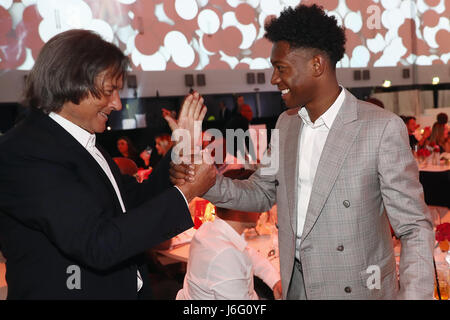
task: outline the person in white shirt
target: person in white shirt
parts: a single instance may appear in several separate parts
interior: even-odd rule
[[[177,294],[176,300],[255,300],[260,299],[254,289],[253,275],[259,277],[273,290],[274,298],[279,300],[282,294],[280,276],[278,270],[272,265],[270,261],[248,246],[244,236],[245,229],[254,227],[261,213],[253,212],[244,212],[216,207],[215,221],[203,223],[194,236],[191,242],[188,265],[183,287]],[[225,175],[232,178],[244,179],[252,174],[252,170],[228,170]]]

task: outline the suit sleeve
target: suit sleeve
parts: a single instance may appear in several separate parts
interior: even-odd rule
[[[114,206],[102,203],[96,194],[87,189],[82,177],[78,176],[70,166],[48,159],[32,159],[17,152],[17,154],[0,155],[0,210],[15,219],[27,227],[42,233],[63,253],[81,264],[100,270],[108,269],[129,258],[192,227],[192,220],[184,199],[178,190],[172,187],[152,197],[148,196],[146,201],[123,215],[121,211],[114,212]]]
[[[379,147],[378,169],[381,191],[387,214],[394,231],[401,241],[400,274],[400,288],[399,299],[431,299],[433,292],[433,256],[434,236],[432,222],[428,208],[424,201],[423,189],[419,181],[418,167],[412,155],[406,130],[403,121],[396,116],[387,123]]]
[[[218,174],[215,185],[202,197],[223,208],[234,209],[243,211],[258,212],[262,212],[270,210],[276,201],[276,194],[277,176],[279,164],[279,137],[274,139],[275,134],[272,134],[270,146],[264,156],[267,163],[260,165],[258,169],[246,180],[233,180]],[[275,132],[278,132],[278,127],[284,114],[282,114],[279,118],[275,127]]]

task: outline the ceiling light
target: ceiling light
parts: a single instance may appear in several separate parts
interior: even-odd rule
[[[435,85],[439,84],[440,80],[440,78],[438,77],[433,77],[432,82],[433,85]]]
[[[386,88],[387,88],[391,86],[391,81],[389,80],[384,80],[383,84],[381,85]]]

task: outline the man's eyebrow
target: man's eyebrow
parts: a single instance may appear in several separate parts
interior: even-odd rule
[[[104,86],[104,90],[114,90],[118,89],[119,90],[123,89],[123,85],[121,86],[116,85],[112,84],[107,84]]]
[[[282,65],[286,65],[286,62],[279,60],[270,60],[270,61],[272,65],[276,65],[280,64]]]

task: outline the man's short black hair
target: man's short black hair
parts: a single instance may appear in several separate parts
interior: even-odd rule
[[[300,5],[295,8],[289,7],[282,11],[279,17],[271,19],[265,26],[265,36],[270,42],[286,41],[294,48],[309,48],[318,49],[327,54],[334,68],[336,63],[341,60],[345,52],[345,43],[346,41],[344,29],[338,26],[337,21],[334,16],[327,16],[322,7],[313,4],[312,6]]]
[[[406,116],[404,119],[405,124],[407,125],[410,120],[415,120],[417,119],[413,116]]]
[[[447,124],[448,120],[448,116],[447,114],[442,112],[442,113],[437,114],[437,115],[436,119],[438,123],[445,124]]]

